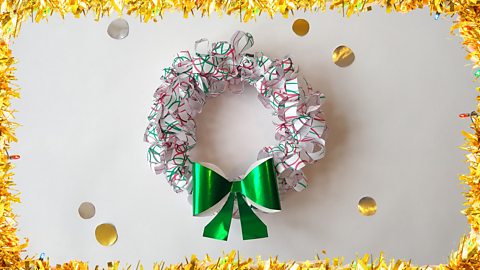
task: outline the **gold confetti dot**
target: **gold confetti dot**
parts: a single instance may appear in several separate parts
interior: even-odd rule
[[[292,30],[299,36],[305,36],[309,31],[309,24],[307,20],[303,19],[299,19],[295,20],[292,26]]]
[[[92,203],[88,202],[84,202],[79,206],[78,210],[80,217],[84,219],[88,219],[92,218],[95,214],[96,210],[95,211],[95,207]]]
[[[96,239],[101,245],[106,246],[110,246],[116,243],[116,242],[118,238],[117,231],[114,225],[112,224],[105,223],[97,226],[95,232]]]
[[[365,216],[371,216],[375,214],[377,210],[377,207],[376,202],[373,198],[369,197],[362,197],[358,203],[358,209],[361,214]]]
[[[349,47],[342,45],[336,48],[333,52],[332,56],[332,60],[337,66],[342,67],[346,67],[350,65],[354,62],[355,56],[353,52]]]

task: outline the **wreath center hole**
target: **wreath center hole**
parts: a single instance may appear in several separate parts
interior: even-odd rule
[[[275,144],[275,130],[272,121],[272,109],[266,109],[257,98],[257,90],[252,86],[244,85],[245,92],[241,94],[233,94],[229,90],[217,97],[208,98],[202,112],[195,117],[197,127],[197,145],[192,149],[191,156],[191,160],[199,162],[206,162],[214,164],[224,171],[226,175],[229,179],[236,178],[241,175],[245,174],[247,169],[257,160],[258,153],[263,147]],[[232,85],[231,90],[238,90],[242,85]]]

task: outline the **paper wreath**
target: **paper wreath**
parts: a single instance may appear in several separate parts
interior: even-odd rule
[[[189,157],[189,152],[196,144],[195,130],[196,126],[194,118],[202,110],[207,97],[216,97],[233,84],[247,84],[255,87],[259,93],[258,98],[266,108],[272,109],[273,120],[276,130],[277,145],[264,147],[258,154],[258,159],[272,157],[276,171],[279,191],[283,192],[292,189],[300,191],[308,185],[301,168],[320,159],[325,155],[325,139],[326,123],[321,107],[325,98],[322,93],[314,91],[307,85],[306,90],[299,86],[297,75],[298,71],[289,57],[282,60],[272,60],[259,52],[251,54],[245,52],[254,45],[252,34],[236,31],[229,42],[223,41],[213,43],[210,51],[203,53],[199,52],[198,45],[209,41],[203,38],[195,43],[195,54],[191,55],[189,51],[181,51],[174,59],[171,67],[165,68],[160,87],[155,91],[152,109],[148,117],[149,123],[143,139],[150,144],[148,151],[148,160],[153,170],[158,174],[164,173],[169,183],[177,193],[184,190],[191,192],[192,186],[192,162]]]
[[[238,208],[244,239],[253,239],[267,236],[266,227],[252,211],[251,206],[268,213],[280,210],[278,193],[293,189],[300,191],[308,185],[301,168],[320,159],[325,155],[325,138],[326,125],[321,106],[325,98],[322,93],[313,91],[307,83],[307,89],[300,88],[297,77],[298,73],[290,57],[280,60],[272,60],[259,52],[251,54],[245,52],[253,46],[253,37],[248,33],[236,31],[229,42],[223,41],[213,43],[209,52],[201,53],[198,49],[199,45],[209,41],[203,38],[195,43],[195,54],[191,55],[188,51],[181,51],[174,59],[171,67],[165,68],[160,87],[155,91],[153,104],[144,138],[150,145],[148,149],[148,161],[157,174],[163,173],[176,192],[186,191],[193,196],[194,216],[214,211],[219,213],[205,229],[204,236],[223,240],[227,239],[233,209]],[[232,184],[213,169],[207,168],[190,160],[189,152],[196,144],[196,129],[195,116],[201,112],[207,97],[215,97],[236,84],[254,86],[258,92],[258,98],[266,108],[272,109],[273,120],[276,130],[277,145],[264,147],[258,154],[258,160],[266,160],[240,181]],[[207,182],[215,186],[214,190],[200,188]],[[269,190],[265,194],[256,192],[248,192],[255,189]],[[209,194],[194,194],[198,190],[208,191]],[[191,173],[195,169],[206,173]],[[235,93],[242,94],[243,87]],[[254,174],[263,175],[259,178]],[[215,185],[224,187],[218,189]],[[248,176],[253,173],[253,178]]]

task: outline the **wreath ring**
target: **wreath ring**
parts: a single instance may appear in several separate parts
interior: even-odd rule
[[[225,41],[215,42],[210,46],[207,39],[201,39],[195,42],[195,51],[193,55],[188,51],[181,51],[175,57],[171,66],[164,69],[160,85],[154,94],[154,100],[148,119],[149,123],[143,139],[149,144],[147,159],[156,174],[165,174],[168,182],[176,192],[186,191],[191,195],[193,187],[192,174],[195,164],[189,157],[189,153],[196,143],[195,129],[196,130],[195,116],[201,112],[207,97],[215,97],[222,93],[233,85],[241,85],[241,89],[233,92],[241,94],[245,84],[255,87],[258,92],[258,98],[265,107],[272,110],[273,122],[276,130],[275,137],[278,143],[272,146],[267,146],[259,151],[258,160],[269,158],[273,161],[278,191],[283,192],[293,189],[297,191],[303,190],[307,185],[306,179],[302,171],[303,167],[320,159],[325,155],[325,143],[326,121],[321,107],[325,98],[323,94],[313,90],[305,80],[306,87],[300,86],[298,80],[298,70],[290,57],[280,60],[272,60],[260,52],[246,53],[255,44],[252,35],[241,31],[236,31],[229,42]],[[205,52],[200,52],[199,47],[206,44],[209,49]]]

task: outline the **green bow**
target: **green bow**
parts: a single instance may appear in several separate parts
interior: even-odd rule
[[[204,166],[198,163],[193,163],[193,215],[197,216],[209,209],[218,204],[228,195],[228,198],[221,209],[211,222],[207,224],[204,230],[203,236],[226,241],[228,237],[233,212],[234,202],[237,199],[242,230],[242,235],[244,240],[263,238],[268,237],[267,227],[258,217],[247,203],[247,200],[256,207],[266,211],[278,211],[281,209],[279,195],[273,162],[271,158],[262,162],[249,172],[247,176],[240,181],[231,182],[211,169]]]

